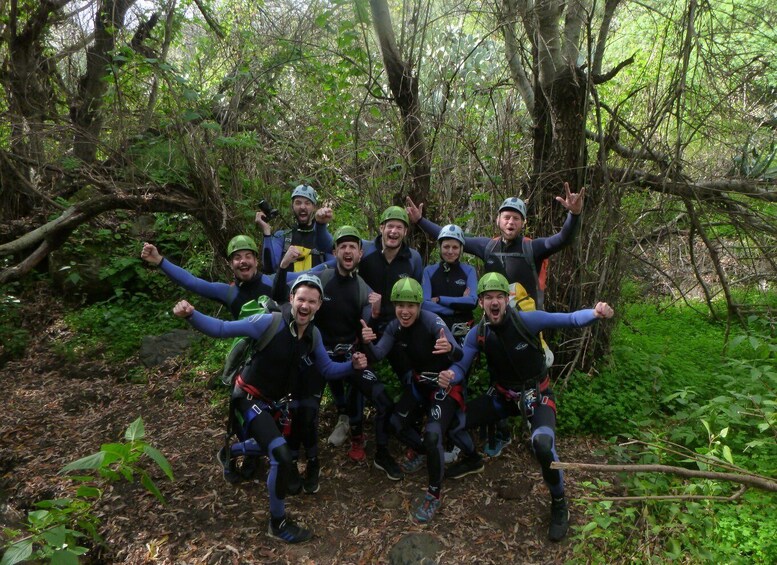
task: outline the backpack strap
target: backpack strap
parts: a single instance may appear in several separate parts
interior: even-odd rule
[[[261,338],[257,340],[252,351],[252,355],[265,349],[275,336],[282,321],[282,313],[279,311],[274,311],[270,314],[272,315],[272,320],[268,328],[261,337]]]

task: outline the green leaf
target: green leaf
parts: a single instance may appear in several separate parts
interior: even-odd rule
[[[22,540],[22,541],[11,544],[6,550],[0,562],[0,565],[12,565],[26,560],[32,555],[33,544],[32,540]]]
[[[125,433],[125,439],[129,441],[134,441],[143,439],[145,435],[144,423],[143,422],[142,417],[138,417],[135,421],[130,424]]]
[[[51,565],[78,565],[78,555],[68,549],[62,549],[54,552],[51,558]]]
[[[76,496],[83,498],[100,498],[102,491],[101,489],[95,487],[87,486],[83,485],[78,488],[76,492]]]
[[[43,539],[52,547],[63,547],[67,541],[67,531],[64,525],[60,525],[50,529],[42,534]]]
[[[166,502],[161,492],[151,478],[145,472],[141,478],[141,484],[150,492],[161,502],[165,504]]]
[[[169,462],[159,450],[149,445],[143,445],[143,452],[147,455],[154,461],[155,461],[169,479],[174,480],[172,468]]]
[[[722,449],[722,455],[724,459],[728,462],[732,464],[734,464],[733,457],[731,450],[729,447],[724,445]]]
[[[106,453],[101,451],[77,460],[65,466],[59,473],[66,473],[70,471],[75,470],[97,469],[102,468]]]

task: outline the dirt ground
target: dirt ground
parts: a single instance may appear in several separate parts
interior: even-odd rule
[[[267,537],[268,501],[265,483],[259,481],[233,486],[223,480],[214,456],[223,439],[225,407],[211,400],[215,392],[204,387],[193,387],[181,381],[178,364],[171,363],[155,373],[147,384],[132,384],[125,379],[134,362],[112,367],[100,362],[72,363],[53,352],[51,344],[62,326],[52,314],[22,361],[9,362],[0,372],[0,397],[4,400],[0,427],[0,526],[17,526],[34,502],[71,493],[72,484],[56,474],[65,464],[98,450],[101,443],[122,441],[125,428],[140,415],[145,422],[146,439],[170,460],[176,477],[171,483],[157,470],[153,475],[168,503],[164,507],[139,484],[116,483],[107,487],[99,506],[105,545],[89,552],[93,563],[356,563],[390,563],[390,548],[411,534],[426,533],[439,543],[436,563],[563,563],[571,557],[572,542],[548,542],[549,499],[537,465],[524,443],[515,441],[501,457],[486,461],[485,473],[443,483],[443,507],[430,525],[415,524],[410,513],[425,489],[424,471],[394,483],[372,465],[349,462],[344,449],[324,444],[336,417],[329,409],[322,414],[321,491],[287,498],[287,510],[294,519],[314,529],[314,539],[294,547]],[[586,438],[561,438],[558,451],[566,461],[592,461],[595,444]],[[576,474],[567,476],[568,492],[572,499],[572,524],[581,522],[582,508],[574,504],[579,482],[591,477]]]

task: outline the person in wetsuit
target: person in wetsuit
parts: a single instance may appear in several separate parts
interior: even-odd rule
[[[467,428],[473,428],[511,416],[521,416],[529,425],[532,449],[541,466],[543,478],[551,494],[551,514],[549,538],[554,541],[562,540],[568,529],[568,507],[564,492],[563,472],[551,468],[551,462],[559,460],[555,446],[556,404],[549,382],[544,352],[539,336],[540,331],[549,328],[580,328],[614,316],[613,308],[603,302],[597,303],[595,307],[570,313],[547,313],[539,310],[524,312],[509,306],[509,283],[501,273],[486,273],[478,283],[477,292],[480,305],[484,312],[484,318],[476,327],[472,328],[465,339],[463,357],[451,367],[453,384],[462,381],[478,353],[484,354],[492,388],[488,393],[467,403],[465,416]],[[457,478],[464,476],[471,462],[467,457],[447,470],[446,477]]]
[[[585,187],[578,193],[571,193],[568,183],[564,183],[565,197],[554,197],[569,212],[561,231],[549,237],[531,239],[523,235],[527,217],[526,204],[520,198],[512,197],[505,199],[499,208],[496,223],[499,234],[498,238],[464,237],[464,251],[474,255],[483,260],[483,272],[498,272],[504,275],[510,284],[510,303],[524,310],[544,309],[544,295],[543,264],[547,258],[570,244],[579,228],[579,218],[583,208]],[[485,450],[490,457],[498,456],[511,441],[510,426],[504,421],[499,423],[495,438],[491,429],[488,445]],[[434,238],[439,235],[441,227],[422,217],[423,204],[416,206],[409,197],[406,208],[410,221]],[[553,364],[553,354],[543,341],[548,368]]]
[[[221,338],[245,336],[258,340],[274,327],[275,335],[262,350],[256,351],[237,379],[232,395],[232,408],[241,414],[246,436],[254,439],[268,455],[270,462],[267,484],[270,501],[270,517],[267,534],[289,543],[304,542],[312,537],[312,531],[293,522],[286,514],[284,501],[287,491],[287,483],[293,463],[291,452],[274,418],[277,403],[299,387],[298,379],[304,377],[303,367],[313,365],[327,379],[345,378],[355,369],[361,370],[367,367],[366,356],[357,352],[352,355],[350,362],[336,363],[331,361],[326,352],[318,330],[311,323],[323,300],[323,291],[319,278],[309,275],[303,275],[296,279],[291,289],[290,302],[282,310],[282,323],[273,325],[274,314],[258,314],[242,320],[227,322],[201,314],[188,301],[179,301],[172,310],[176,316],[187,319],[191,326],[209,336]]]
[[[318,195],[310,185],[300,184],[291,193],[291,206],[295,224],[292,228],[273,232],[268,219],[263,212],[257,212],[255,220],[264,235],[263,248],[263,261],[265,273],[270,274],[277,270],[283,257],[292,245],[300,249],[291,271],[302,272],[332,259],[333,239],[326,226],[332,217],[332,210],[326,207],[317,209]]]
[[[464,407],[463,385],[458,383],[450,388],[447,383],[438,383],[441,372],[447,369],[452,361],[460,359],[462,354],[460,347],[445,324],[437,315],[421,309],[423,293],[420,283],[410,278],[402,278],[394,284],[390,297],[395,309],[395,319],[389,323],[382,337],[374,344],[377,336],[372,328],[364,324],[362,339],[368,345],[367,354],[370,359],[381,359],[393,351],[401,355],[408,370],[406,375],[398,375],[403,391],[389,420],[392,430],[400,440],[410,448],[401,466],[403,472],[410,473],[419,470],[426,459],[429,476],[429,486],[424,499],[414,515],[419,522],[429,522],[439,507],[441,498],[441,485],[444,475],[443,438],[450,433],[464,453],[472,459],[478,456],[469,434],[463,430],[464,419],[460,412]],[[422,439],[415,427],[413,416],[421,408],[428,416]],[[454,422],[454,429],[449,429]]]
[[[233,319],[238,319],[243,305],[262,296],[272,296],[273,279],[259,272],[258,249],[254,240],[246,235],[238,235],[231,239],[227,248],[227,255],[235,280],[230,284],[209,281],[196,277],[184,269],[171,262],[160,254],[156,246],[144,241],[141,258],[145,261],[160,268],[173,282],[184,288],[201,296],[220,302],[229,309]]]

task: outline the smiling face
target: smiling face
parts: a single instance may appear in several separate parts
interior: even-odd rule
[[[460,242],[454,239],[443,239],[440,245],[440,254],[442,259],[447,263],[452,264],[459,260],[462,250],[462,246]]]
[[[412,326],[418,318],[420,314],[421,306],[420,304],[411,302],[395,302],[394,304],[396,317],[399,321],[401,327],[406,328]]]
[[[344,275],[353,272],[358,265],[362,256],[362,250],[359,242],[352,239],[342,239],[337,244],[335,248],[335,256],[337,263],[338,270]]]
[[[321,297],[321,292],[316,288],[302,284],[296,288],[294,293],[290,295],[290,302],[292,306],[291,313],[301,334],[312,321],[315,315],[321,306],[322,302]]]
[[[297,221],[301,225],[308,225],[312,221],[315,210],[315,206],[312,201],[307,198],[301,196],[297,196],[292,201],[292,211]]]
[[[498,325],[503,321],[508,303],[508,295],[500,291],[488,291],[481,294],[479,298],[479,303],[487,319],[491,324]]]
[[[405,223],[399,220],[389,220],[380,225],[380,231],[382,238],[382,244],[384,249],[398,249],[401,245],[404,238],[407,232],[407,227]]]
[[[230,265],[236,279],[242,282],[248,281],[256,275],[258,268],[258,262],[255,252],[248,250],[238,250],[233,253],[230,258]]]
[[[521,233],[524,226],[524,218],[520,213],[514,210],[507,209],[499,213],[497,220],[497,226],[505,242],[509,242],[515,240]]]

